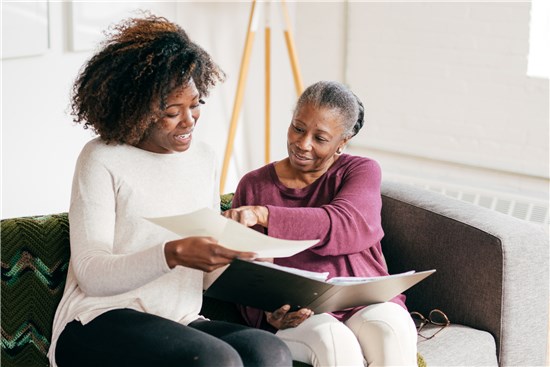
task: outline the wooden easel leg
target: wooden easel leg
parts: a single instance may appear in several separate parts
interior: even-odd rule
[[[271,125],[270,121],[271,111],[270,96],[271,84],[271,80],[270,76],[271,72],[271,29],[269,23],[265,26],[265,162],[267,165],[270,161],[270,140]]]
[[[239,114],[242,104],[248,69],[253,42],[258,22],[256,10],[256,0],[252,2],[247,33],[240,69],[237,88],[230,125],[226,147],[222,169],[220,185],[220,192],[223,193],[227,177],[230,158],[231,158]]]
[[[290,19],[287,8],[285,0],[282,0],[281,3],[282,8],[285,22],[285,29],[284,34],[291,64],[291,66],[294,78],[296,92],[299,97],[304,89],[303,82],[300,74],[298,61],[294,42],[291,30],[291,26]]]
[[[232,154],[238,119],[243,100],[244,92],[254,37],[257,29],[258,17],[256,10],[256,0],[253,0],[250,15],[247,34],[241,63],[237,88],[230,124],[221,175],[220,188],[222,194],[225,187],[230,159]],[[270,121],[271,111],[270,95],[271,83],[270,73],[271,67],[271,29],[268,23],[265,29],[265,128],[265,160],[266,164],[270,162],[270,140],[271,125]],[[304,89],[302,79],[300,74],[298,61],[290,25],[290,20],[285,1],[281,0],[281,4],[285,21],[285,29],[284,34],[293,74],[296,92],[299,97]]]

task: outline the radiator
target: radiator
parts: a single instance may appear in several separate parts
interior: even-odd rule
[[[542,225],[547,229],[549,224],[549,205],[548,200],[521,195],[502,192],[475,187],[471,187],[453,184],[445,182],[432,181],[408,177],[398,177],[393,179],[410,184],[451,197],[506,214],[519,219]]]

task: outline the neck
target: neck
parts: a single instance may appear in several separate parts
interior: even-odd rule
[[[290,163],[289,159],[286,158],[282,160],[275,163],[275,170],[277,175],[279,179],[286,187],[294,189],[299,189],[307,187],[313,183],[327,171],[330,166],[323,170],[305,172],[296,170]]]

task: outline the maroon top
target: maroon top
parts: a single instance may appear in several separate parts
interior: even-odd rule
[[[319,243],[312,247],[291,257],[274,259],[276,264],[317,272],[329,272],[329,278],[340,276],[355,276],[360,277],[388,275],[381,248],[380,241],[384,234],[381,226],[381,196],[380,191],[381,171],[377,162],[367,158],[343,154],[325,173],[309,186],[299,189],[285,187],[279,180],[273,163],[248,173],[241,180],[236,190],[232,204],[234,208],[245,205],[254,205],[267,206],[269,213],[268,229],[258,226],[254,228],[276,238],[299,240],[321,239]],[[271,329],[265,321],[261,310],[245,307],[242,313],[249,325],[267,329]],[[340,320],[345,320],[361,307],[331,313]],[[391,300],[405,308],[405,295],[400,295]]]

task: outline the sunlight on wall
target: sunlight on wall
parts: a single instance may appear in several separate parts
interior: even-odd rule
[[[550,78],[550,2],[543,0],[532,0],[530,17],[530,27],[529,50],[527,75],[537,77]]]

